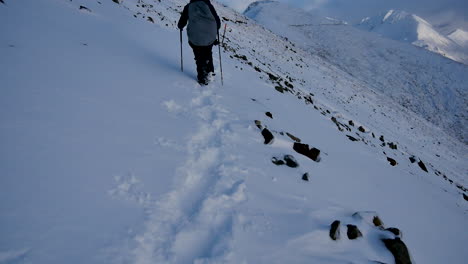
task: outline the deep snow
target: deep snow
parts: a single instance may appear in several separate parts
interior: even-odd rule
[[[377,212],[386,225],[399,227],[414,259],[418,263],[463,263],[467,256],[464,246],[468,240],[465,230],[467,205],[455,183],[466,186],[466,148],[412,113],[397,107],[379,94],[360,94],[367,89],[362,82],[348,75],[336,66],[297,47],[231,10],[214,3],[228,28],[226,36],[226,50],[222,52],[225,84],[220,86],[220,71],[208,87],[200,87],[195,81],[195,69],[190,48],[184,40],[185,73],[179,71],[179,36],[174,24],[185,1],[125,1],[120,6],[111,1],[25,0],[0,3],[0,79],[2,84],[0,102],[1,157],[0,162],[0,263],[365,263],[373,261],[392,263],[393,258],[378,239],[392,235],[372,227],[366,219],[351,216],[357,211]],[[365,237],[352,241],[344,237],[334,242],[328,236],[329,225],[336,219],[358,225]],[[293,142],[284,132],[288,132],[322,151],[321,161],[317,163],[291,150]],[[267,72],[293,83],[295,92],[278,93]],[[293,154],[301,166],[295,169],[272,164],[270,158]],[[267,146],[253,120],[259,120],[273,132],[275,141]],[[342,133],[330,119],[333,115],[342,124],[354,119],[355,126]],[[429,174],[408,160],[412,154],[427,163]],[[380,145],[379,135],[385,135],[385,140],[399,143],[397,151]],[[394,157],[399,164],[392,168],[386,156]],[[436,175],[437,171],[454,181],[454,185]],[[304,172],[310,173],[310,182],[300,180]],[[352,142],[345,135],[352,135],[362,141]],[[363,134],[356,129],[361,125],[367,129]],[[150,15],[156,24],[146,20]],[[264,114],[272,112],[273,120]]]

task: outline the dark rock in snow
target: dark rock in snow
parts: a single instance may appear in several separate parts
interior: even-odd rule
[[[79,10],[85,10],[89,12],[92,12],[91,9],[88,8],[82,5],[80,5]]]
[[[360,132],[365,133],[366,131],[364,127],[360,126],[358,129]]]
[[[468,200],[468,196],[467,195],[463,193],[463,197],[467,202]]]
[[[287,132],[286,131],[286,135],[296,142],[300,143],[302,141],[300,139],[291,134]]]
[[[348,122],[350,126],[354,126],[354,122],[352,120],[348,120],[350,121]]]
[[[392,166],[395,166],[399,163],[395,162],[397,161],[389,157],[387,157],[387,159],[390,163]]]
[[[295,168],[299,166],[299,165],[295,158],[293,157],[295,156],[289,155],[285,155],[284,158],[285,161],[287,166],[293,168]]]
[[[275,157],[272,158],[272,163],[279,166],[282,165],[286,164],[285,163],[284,161],[279,159]]]
[[[278,92],[283,93],[284,93],[284,88],[280,86],[275,86],[275,88]]]
[[[337,220],[336,220],[331,224],[330,229],[330,238],[334,240],[340,239],[340,224],[341,222]]]
[[[147,17],[147,20],[152,23],[155,23],[152,17]]]
[[[385,142],[384,137],[382,134],[379,139],[380,141]]]
[[[266,112],[265,115],[273,119],[273,117],[271,113],[272,112]]]
[[[392,239],[384,239],[382,240],[389,251],[393,254],[395,261],[396,264],[412,264],[408,249],[401,239],[397,237],[398,238]]]
[[[397,149],[397,145],[395,143],[391,142],[387,144],[389,145],[388,146],[392,149],[396,150]]]
[[[416,162],[416,158],[413,156],[412,155],[409,159],[411,163],[415,163]]]
[[[345,135],[347,136],[349,140],[354,141],[359,141],[359,139],[357,139],[349,135]]]
[[[390,232],[399,237],[401,237],[402,233],[401,232],[398,228],[391,227],[386,229],[386,230]]]
[[[111,0],[115,3],[120,4],[120,0]]]
[[[293,149],[300,154],[301,154],[317,162],[321,161],[320,160],[319,155],[320,157],[320,150],[319,150],[315,148],[310,149],[309,146],[309,145],[296,142],[297,143],[294,143]]]
[[[384,225],[382,221],[378,216],[374,216],[373,220],[373,224],[377,227],[382,227],[383,229]]]
[[[309,181],[309,175],[310,174],[307,173],[303,174],[302,179],[302,180],[307,181]]]
[[[420,160],[418,163],[419,166],[423,171],[428,172],[428,171],[424,163]]]
[[[262,125],[261,121],[257,120],[254,121],[256,125],[259,129],[262,129],[263,128]]]
[[[347,235],[349,239],[353,240],[359,238],[357,237],[362,237],[362,233],[361,232],[358,228],[357,226],[353,225],[347,225]]]
[[[331,224],[329,235],[332,240],[336,240],[340,238],[340,221],[336,220]]]
[[[0,2],[4,4],[4,1],[2,0],[0,0]]]
[[[264,144],[268,144],[272,143],[272,142],[274,138],[273,134],[266,128],[264,128],[261,133],[262,133],[262,134],[264,138]]]

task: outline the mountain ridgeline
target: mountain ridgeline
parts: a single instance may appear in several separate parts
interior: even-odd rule
[[[243,14],[256,21],[275,33],[286,38],[312,54],[322,58],[339,68],[351,76],[362,81],[363,85],[370,90],[387,97],[406,109],[410,110],[437,126],[462,142],[467,143],[467,120],[468,105],[467,100],[468,66],[453,61],[434,53],[415,46],[381,37],[376,34],[364,31],[344,23],[338,23],[327,18],[321,18],[303,10],[294,8],[275,1],[259,1],[250,5]],[[415,16],[402,12],[391,11],[382,17],[364,20],[359,27],[384,34],[388,37],[435,48],[434,41],[428,37],[436,33],[427,22]],[[448,44],[455,42],[437,34],[439,43]],[[428,33],[421,35],[419,31]]]

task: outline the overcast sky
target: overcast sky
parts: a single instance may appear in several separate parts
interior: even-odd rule
[[[339,19],[346,20],[351,23],[356,22],[367,16],[373,16],[391,9],[395,9],[408,11],[424,18],[436,26],[442,24],[449,23],[453,26],[462,28],[468,31],[468,0],[278,0],[307,10],[321,11],[324,15],[333,16]],[[252,2],[256,0],[217,0],[241,12]]]

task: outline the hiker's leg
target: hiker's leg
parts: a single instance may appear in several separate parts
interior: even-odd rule
[[[199,82],[204,82],[206,78],[205,69],[206,60],[205,57],[204,47],[193,45],[193,44],[189,42],[189,44],[192,48],[194,53],[195,60],[197,68],[197,77]]]
[[[208,62],[208,72],[214,72],[214,67],[213,63],[212,50],[213,45],[209,45],[208,47],[207,45],[206,54]]]

